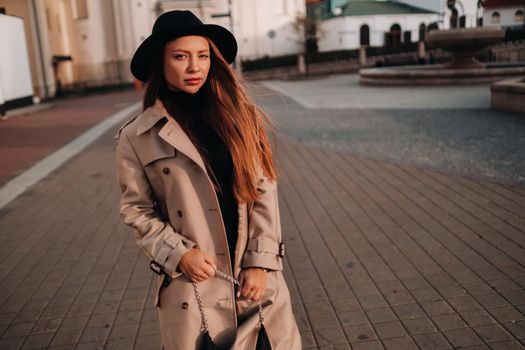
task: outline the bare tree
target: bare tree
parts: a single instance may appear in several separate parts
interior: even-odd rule
[[[294,30],[299,34],[299,43],[304,47],[304,52],[309,53],[318,51],[318,39],[322,37],[322,33],[320,25],[320,20],[307,15],[302,13],[297,13],[295,19],[293,23]]]

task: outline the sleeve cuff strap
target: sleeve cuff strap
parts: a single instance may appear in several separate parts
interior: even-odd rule
[[[280,257],[284,257],[285,249],[284,243],[275,241],[270,239],[260,238],[255,239],[249,239],[246,250],[249,251],[253,251],[261,253],[272,253]]]
[[[241,265],[242,268],[255,267],[265,268],[269,270],[282,270],[283,268],[282,263],[282,259],[272,253],[268,253],[251,251],[246,251],[243,258]]]
[[[162,265],[163,272],[169,275],[173,278],[179,277],[181,273],[176,271],[179,262],[182,257],[185,253],[193,248],[196,244],[189,240],[185,238],[180,239],[173,236],[169,236],[164,242],[155,259],[156,265]]]

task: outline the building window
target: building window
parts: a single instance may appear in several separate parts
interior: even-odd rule
[[[81,19],[87,19],[88,17],[88,13],[87,0],[71,0],[72,10],[74,19],[78,20]]]
[[[401,34],[402,32],[401,27],[399,24],[395,23],[391,27],[389,32],[385,33],[385,44],[388,45],[393,45],[400,44],[401,42]]]
[[[465,28],[466,26],[466,17],[467,16],[463,15],[459,17],[459,27],[461,28]]]
[[[425,41],[426,27],[424,23],[421,23],[419,27],[419,41],[421,42]]]
[[[403,42],[408,43],[410,43],[412,41],[411,38],[411,33],[412,35],[411,31],[405,31],[403,34]]]
[[[483,25],[483,17],[479,17],[477,23],[478,23],[478,27],[482,27]]]
[[[517,10],[515,13],[514,18],[514,22],[519,23],[523,23],[524,19],[524,11],[522,10]]]
[[[493,12],[491,18],[491,22],[492,24],[496,24],[500,23],[500,16],[499,12]]]
[[[370,45],[370,30],[368,25],[365,24],[360,27],[360,45],[362,46],[366,45]]]

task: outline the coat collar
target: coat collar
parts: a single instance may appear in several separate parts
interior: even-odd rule
[[[142,114],[137,129],[137,133],[136,131],[137,136],[142,134],[146,132],[152,128],[158,121],[165,118],[169,120],[169,115],[165,108],[160,100],[156,100],[155,104],[146,109]]]
[[[207,171],[202,157],[193,143],[177,121],[167,112],[160,100],[157,100],[155,104],[144,111],[139,122],[137,129],[137,136],[145,133],[151,129],[162,119],[167,119],[168,121],[161,129],[158,134],[163,140],[191,159],[207,174]]]

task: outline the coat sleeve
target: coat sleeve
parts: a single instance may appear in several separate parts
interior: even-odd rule
[[[152,189],[146,176],[143,168],[130,142],[125,130],[121,130],[117,144],[116,155],[117,176],[121,191],[120,213],[125,223],[135,230],[137,244],[151,261],[152,267],[158,273],[165,273],[174,279],[182,274],[177,270],[178,263],[184,254],[197,244],[175,232],[171,225],[162,218],[157,209]]]
[[[253,267],[260,267],[272,270],[282,270],[282,260],[284,253],[284,246],[281,241],[281,230],[279,209],[278,202],[277,185],[275,181],[270,181],[266,176],[262,175],[259,181],[257,189],[261,197],[253,203],[249,217],[248,235],[249,235],[247,247],[244,253],[241,266],[242,268]]]

